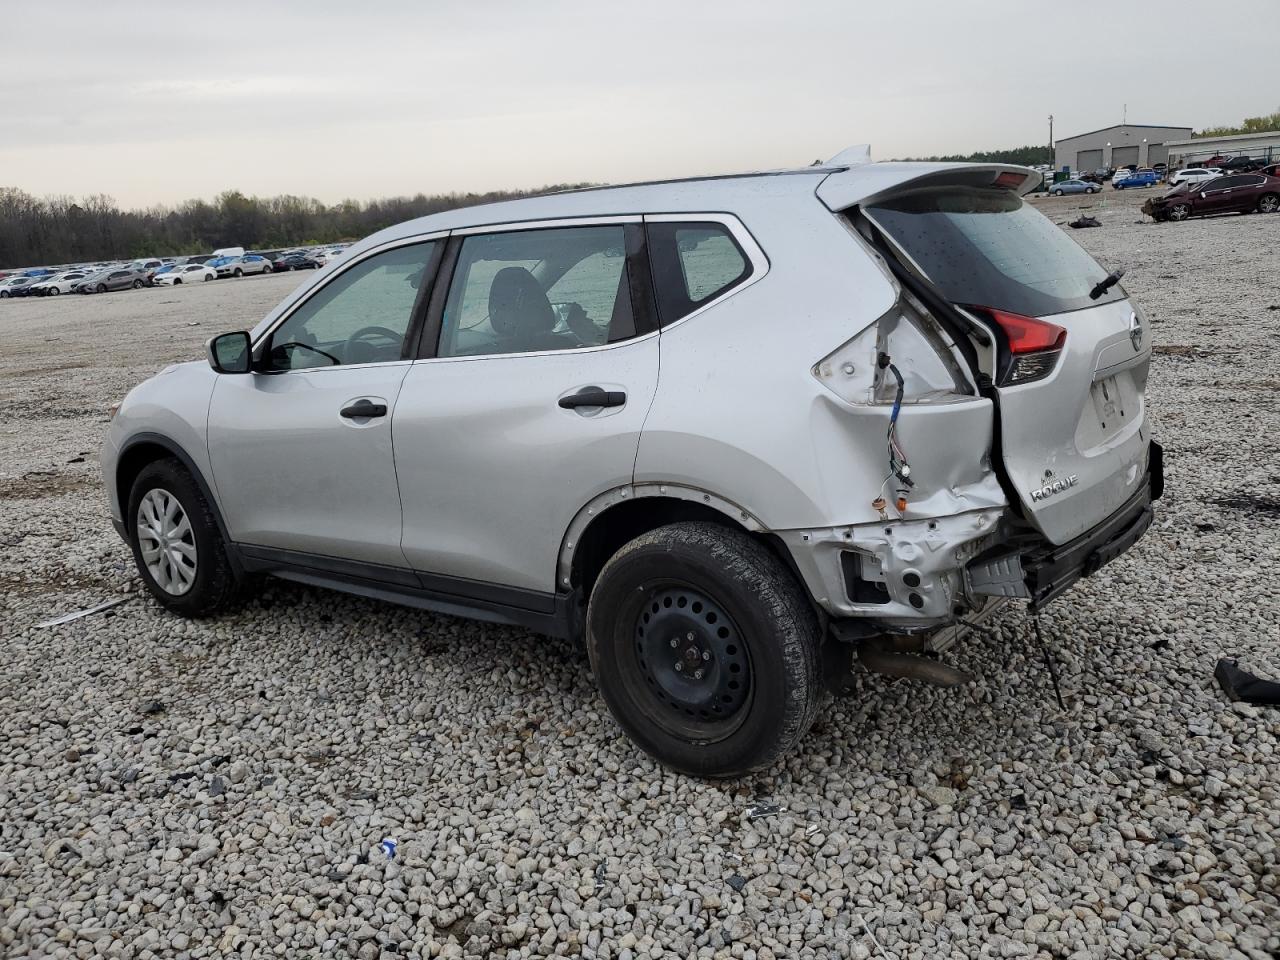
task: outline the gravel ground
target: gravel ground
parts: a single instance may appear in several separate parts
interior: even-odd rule
[[[737,783],[705,783],[666,773],[623,740],[594,689],[583,650],[521,631],[419,613],[279,582],[239,613],[206,623],[182,622],[141,599],[129,555],[110,527],[94,463],[107,405],[166,362],[195,356],[209,334],[251,325],[296,283],[290,276],[0,305],[0,956],[252,956],[943,957],[1280,957],[1280,712],[1227,703],[1210,676],[1223,653],[1262,674],[1280,677],[1280,481],[1278,217],[1250,216],[1156,226],[1137,214],[1144,192],[1040,202],[1059,223],[1092,208],[1105,227],[1072,234],[1107,266],[1123,265],[1152,322],[1157,351],[1148,396],[1171,469],[1156,525],[1138,547],[1055,604],[1047,618],[1069,705],[1061,711],[1018,612],[948,656],[981,680],[950,691],[862,676],[852,697],[829,702],[801,751],[770,773]],[[36,622],[117,596],[131,598],[113,611],[44,630]],[[385,837],[399,841],[393,861],[378,846]]]

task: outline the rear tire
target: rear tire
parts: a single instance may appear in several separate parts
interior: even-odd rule
[[[175,278],[173,282],[173,285],[181,285],[183,281],[179,278]]]
[[[796,746],[812,724],[822,690],[819,623],[800,585],[778,558],[744,532],[710,523],[688,522],[660,527],[626,544],[606,563],[593,588],[587,614],[587,643],[591,665],[610,712],[635,743],[666,766],[702,777],[734,777],[771,766]]]
[[[96,292],[103,293],[107,292],[107,288],[105,284],[99,284],[96,289]]]
[[[189,471],[176,458],[152,462],[139,473],[131,489],[125,519],[137,569],[149,593],[165,608],[184,617],[197,618],[213,615],[231,607],[240,596],[240,584],[230,563],[214,513]],[[167,516],[163,507],[177,504]]]
[[[55,285],[47,291],[48,295],[55,296],[60,295],[60,291]]]
[[[140,289],[144,286],[144,282],[139,279],[134,281],[132,285],[134,289]]]
[[[1057,197],[1061,197],[1064,195],[1061,189],[1052,191],[1053,195]]]
[[[1280,195],[1272,193],[1266,193],[1258,201],[1257,211],[1261,213],[1273,213],[1280,209]]]
[[[233,276],[236,278],[241,278],[243,275],[243,271],[238,268],[233,271]]]

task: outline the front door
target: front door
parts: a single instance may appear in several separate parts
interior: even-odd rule
[[[658,336],[649,301],[642,226],[634,221],[478,233],[451,241],[456,262],[446,295],[440,294],[427,327],[439,330],[406,376],[394,417],[396,462],[404,511],[403,549],[411,565],[434,590],[494,598],[495,584],[507,602],[536,605],[556,590],[555,571],[562,539],[575,513],[600,493],[631,482],[640,434],[658,380]]]
[[[255,347],[259,372],[219,376],[212,398],[209,417],[209,448],[215,483],[232,539],[239,543],[401,568],[407,565],[400,548],[401,512],[392,446],[391,420],[410,362],[405,347],[439,244],[430,241],[398,246],[357,261],[315,290]]]

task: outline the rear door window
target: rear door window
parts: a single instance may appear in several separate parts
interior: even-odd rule
[[[658,222],[647,225],[653,273],[662,323],[670,324],[744,283],[751,274],[751,263],[729,230],[723,224],[706,222],[670,223]]]
[[[579,349],[624,341],[637,335],[638,327],[633,309],[628,252],[628,231],[638,249],[639,227],[617,224],[523,230],[467,236],[462,242],[443,312],[438,357],[486,356]]]
[[[1128,297],[1118,283],[1095,301],[1088,294],[1108,273],[1059,228],[1015,194],[1001,189],[947,187],[921,189],[868,206],[866,212],[910,257],[922,271],[953,303],[1001,309],[1026,316],[1041,317],[1086,308]]]

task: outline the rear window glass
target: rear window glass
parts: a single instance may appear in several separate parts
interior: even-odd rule
[[[687,223],[652,223],[647,226],[652,265],[662,323],[669,324],[706,304],[744,282],[751,274],[750,262],[728,229],[719,223],[691,222]]]
[[[1006,190],[949,187],[919,190],[869,206],[866,211],[906,252],[948,299],[955,303],[1001,309],[1028,316],[1047,316],[1123,299],[1128,296],[1118,283],[1095,301],[1088,294],[1108,273],[1064,232],[1018,196]]]

